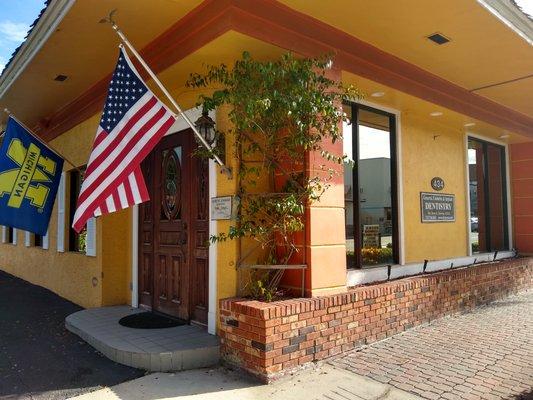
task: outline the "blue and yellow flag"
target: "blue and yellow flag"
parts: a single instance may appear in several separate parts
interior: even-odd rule
[[[46,234],[61,176],[64,160],[24,128],[18,121],[11,117],[8,121],[2,144],[0,148],[0,224],[32,232],[43,236]]]

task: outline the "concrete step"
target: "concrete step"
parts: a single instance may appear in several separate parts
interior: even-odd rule
[[[124,316],[143,311],[126,306],[114,306],[82,310],[70,315],[65,320],[65,327],[72,332],[80,337],[111,360],[129,366],[154,372],[165,372],[178,371],[215,366],[219,361],[219,338],[209,334],[200,327],[189,325],[160,329],[137,329],[129,328],[119,325],[118,321]]]

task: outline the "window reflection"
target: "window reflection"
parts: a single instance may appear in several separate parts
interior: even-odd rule
[[[343,128],[344,152],[348,159],[356,161],[354,166],[345,165],[344,181],[345,187],[346,232],[347,261],[348,268],[394,263],[396,254],[394,254],[394,238],[395,214],[393,205],[391,143],[391,115],[358,106],[352,108],[348,106],[344,108],[350,117],[352,124],[345,123]]]

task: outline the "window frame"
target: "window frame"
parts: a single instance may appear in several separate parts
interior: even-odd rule
[[[467,174],[466,179],[467,207],[468,211],[467,218],[467,231],[468,255],[491,253],[500,251],[509,251],[513,249],[512,238],[512,217],[510,214],[509,164],[508,144],[470,133],[466,133],[465,137],[466,147],[466,166]],[[490,229],[490,203],[485,208],[485,213],[484,217],[487,224],[486,235],[485,239],[489,246],[486,251],[475,253],[472,250],[472,244],[471,235],[472,231],[471,222],[471,207],[470,184],[470,170],[468,160],[469,143],[471,140],[479,142],[483,147],[483,165],[484,175],[488,168],[487,145],[499,146],[500,150],[502,178],[502,183],[503,187],[502,194],[502,215],[504,219],[504,240],[506,245],[506,249],[497,250],[493,250]],[[484,193],[488,193],[489,189],[489,181],[484,178]]]
[[[398,115],[372,106],[355,102],[345,101],[342,105],[350,107],[351,111],[352,147],[352,154],[355,164],[355,173],[352,174],[353,198],[353,220],[354,232],[354,251],[356,268],[346,268],[350,270],[378,267],[385,265],[395,265],[400,264],[400,248],[401,240],[399,236],[400,232],[400,209],[399,202],[398,153]],[[392,239],[393,259],[390,264],[384,264],[364,266],[362,262],[362,238],[359,232],[360,228],[360,199],[361,189],[359,185],[359,174],[357,167],[359,161],[359,110],[364,110],[388,117],[389,121],[390,153],[391,195],[392,231],[393,236]]]

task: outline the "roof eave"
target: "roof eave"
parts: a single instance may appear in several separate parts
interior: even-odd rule
[[[54,0],[46,9],[41,17],[15,55],[0,77],[0,100],[24,70],[55,30],[64,17],[75,2],[75,0]]]

